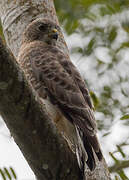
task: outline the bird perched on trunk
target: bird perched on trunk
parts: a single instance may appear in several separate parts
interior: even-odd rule
[[[96,135],[96,124],[93,112],[93,108],[89,94],[88,90],[84,81],[79,73],[66,54],[60,50],[57,45],[58,38],[60,35],[60,28],[54,23],[47,19],[42,19],[37,19],[28,25],[23,34],[22,45],[18,57],[18,61],[22,67],[25,72],[26,77],[29,81],[32,86],[36,91],[40,97],[49,101],[64,118],[63,122],[59,123],[59,125],[57,121],[54,122],[57,123],[57,128],[61,129],[61,133],[65,134],[66,139],[72,144],[73,148],[77,156],[78,162],[81,170],[84,171],[86,163],[91,171],[95,169],[96,165],[95,158],[95,153],[99,160],[102,160],[102,155],[98,141]]]

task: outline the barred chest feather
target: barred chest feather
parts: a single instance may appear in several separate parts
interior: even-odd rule
[[[39,47],[37,49],[33,43],[27,46],[25,45],[22,46],[18,56],[17,60],[24,72],[26,77],[30,84],[32,88],[33,88],[40,98],[42,103],[45,107],[48,113],[55,123],[60,133],[63,135],[71,149],[75,152],[75,148],[74,144],[78,144],[77,143],[76,131],[74,127],[63,115],[56,106],[51,103],[48,96],[47,95],[45,89],[45,87],[41,81],[37,81],[37,79],[32,69],[30,58],[35,55]],[[37,57],[37,64],[38,65],[40,66],[40,62],[39,61]],[[36,54],[36,56],[39,57],[40,57],[40,52],[38,55]],[[73,136],[70,135],[73,134]]]

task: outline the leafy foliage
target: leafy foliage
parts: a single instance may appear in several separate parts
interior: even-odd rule
[[[124,120],[129,119],[129,114],[127,114],[123,116],[119,119]]]
[[[129,80],[129,52],[129,20],[128,22],[129,13],[128,9],[129,5],[129,0],[113,0],[115,1],[107,0],[71,0],[67,1],[63,0],[55,0],[56,9],[58,14],[59,19],[68,36],[75,35],[75,38],[81,39],[81,46],[77,43],[71,46],[71,57],[75,57],[75,55],[78,55],[78,62],[77,62],[80,66],[81,71],[83,71],[83,75],[86,74],[85,76],[91,91],[91,96],[93,100],[95,108],[97,112],[96,116],[98,125],[98,128],[101,132],[103,138],[107,138],[111,133],[113,128],[117,123],[121,122],[122,126],[121,128],[128,127],[129,123],[129,90],[128,86]],[[123,141],[116,145],[116,150],[109,154],[115,167],[124,161],[128,161],[129,157],[128,151],[123,152],[128,146],[129,134],[127,137],[122,139]],[[129,179],[126,174],[125,168],[129,167],[129,165],[122,168],[118,171],[114,174],[113,179]],[[86,70],[84,70],[84,63],[85,61]],[[122,158],[118,158],[119,155]],[[81,63],[83,64],[81,67]]]
[[[13,168],[11,167],[8,168],[8,170],[5,166],[4,168],[1,169],[0,167],[0,180],[2,178],[4,180],[14,180],[15,179],[16,180],[17,178],[17,177]]]

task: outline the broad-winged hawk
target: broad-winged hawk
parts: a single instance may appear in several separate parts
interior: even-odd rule
[[[41,98],[48,99],[64,117],[67,121],[65,125],[61,122],[59,126],[62,124],[61,131],[68,129],[69,132],[64,132],[74,146],[75,146],[78,161],[80,168],[84,168],[85,162],[91,170],[95,170],[94,169],[96,165],[94,155],[95,153],[100,161],[102,159],[102,155],[98,141],[96,135],[96,124],[93,112],[93,109],[91,101],[88,90],[84,81],[79,73],[76,68],[69,59],[57,46],[58,37],[60,34],[60,28],[54,23],[47,19],[37,19],[28,25],[23,34],[22,46],[19,54],[18,61],[24,70],[27,78],[32,86],[38,93]],[[66,128],[63,126],[68,126]]]

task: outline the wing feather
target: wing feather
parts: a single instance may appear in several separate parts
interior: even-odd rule
[[[86,102],[92,110],[93,106],[89,93],[88,89],[86,88],[86,84],[82,78],[80,74],[77,70],[73,63],[71,61],[67,60],[64,58],[63,57],[60,61],[60,62],[62,65],[73,78],[75,82],[78,86],[83,95],[84,98]]]
[[[96,166],[94,154],[96,154],[99,160],[101,160],[103,156],[102,155],[98,141],[96,135],[96,124],[93,112],[93,107],[88,90],[84,81],[81,77],[75,66],[72,63],[67,56],[56,47],[52,45],[47,44],[42,41],[34,41],[22,45],[21,50],[18,57],[18,61],[24,70],[26,77],[34,89],[36,90],[40,97],[44,98],[49,97],[50,101],[55,105],[57,105],[59,110],[64,114],[65,118],[69,120],[73,125],[73,130],[75,127],[76,133],[70,132],[71,138],[75,141],[71,142],[74,144],[79,165],[82,172],[84,173],[85,169],[85,161],[90,169],[90,170],[94,170],[95,166]]]
[[[68,61],[66,57],[61,54],[61,52],[56,50],[56,53],[54,53],[54,49],[53,47],[52,52],[50,48],[49,51],[45,51],[41,52],[41,48],[39,53],[37,53],[37,56],[32,57],[31,62],[32,69],[36,76],[39,81],[43,82],[51,99],[55,99],[59,107],[66,116],[68,116],[68,119],[75,123],[75,124],[81,128],[83,132],[92,136],[96,133],[96,125],[93,113],[91,109],[90,110],[91,106],[89,99],[88,90],[85,87],[86,94],[85,96],[83,95],[82,90],[84,88],[80,88],[82,83],[81,77],[75,68],[71,64],[67,67],[65,67],[67,66],[62,64],[62,62]],[[75,80],[80,79],[80,84]],[[75,72],[75,78],[74,76],[73,72],[74,74]],[[70,69],[74,69],[73,71]],[[43,54],[43,56],[40,55]],[[63,59],[63,61],[60,60]]]

